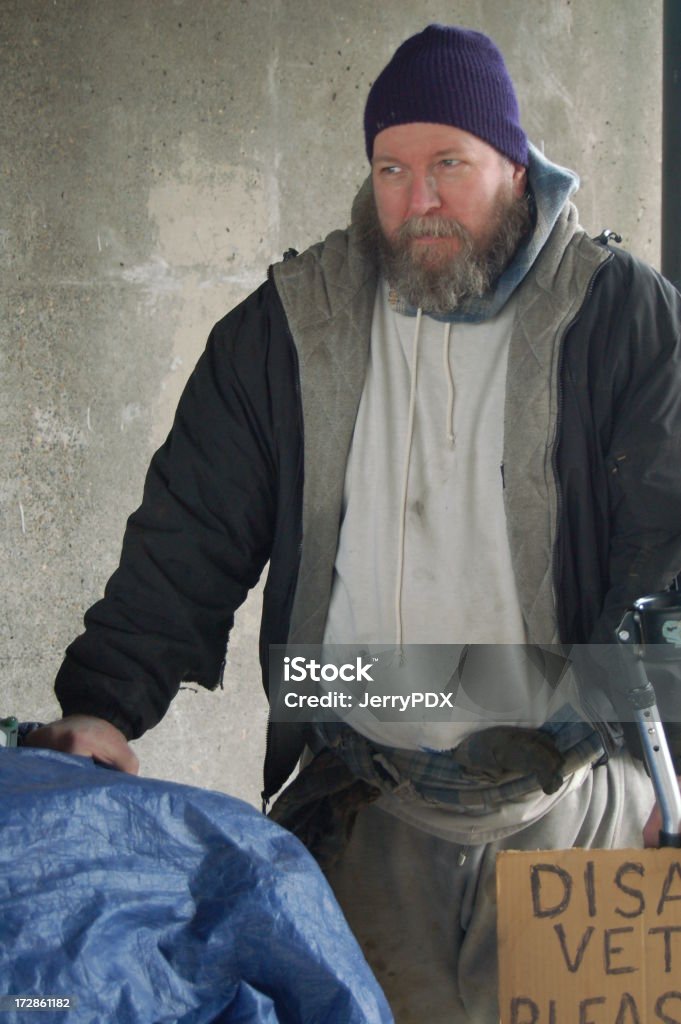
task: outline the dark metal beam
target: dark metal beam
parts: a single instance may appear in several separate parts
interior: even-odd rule
[[[664,0],[663,15],[663,77],[662,170],[662,234],[661,265],[662,273],[681,290],[681,0]]]

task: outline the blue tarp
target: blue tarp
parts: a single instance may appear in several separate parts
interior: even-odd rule
[[[205,1024],[392,1024],[390,1011],[316,863],[295,838],[243,802],[216,792],[130,776],[93,765],[90,760],[47,751],[23,748],[0,750],[0,993],[18,996],[70,997],[78,1007],[67,1012],[49,1008],[35,1015],[0,1011],[0,1024],[117,1022],[121,1024]]]

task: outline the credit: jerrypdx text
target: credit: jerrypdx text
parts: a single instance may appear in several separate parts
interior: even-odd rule
[[[405,694],[373,694],[366,690],[358,694],[350,692],[341,685],[347,683],[374,683],[371,671],[378,659],[376,658],[365,664],[360,656],[353,663],[333,664],[307,660],[302,655],[292,658],[285,656],[284,661],[284,683],[320,682],[326,684],[336,684],[336,688],[320,693],[302,692],[294,687],[284,687],[284,706],[291,709],[306,708],[392,708],[404,712],[416,708],[435,708],[446,707],[454,709],[454,694],[416,691]]]
[[[360,712],[387,722],[469,722],[483,716],[491,721],[504,721],[528,718],[541,721],[548,704],[555,704],[560,678],[548,681],[536,658],[530,660],[523,645],[490,645],[486,648],[461,645],[354,646],[350,645],[283,645],[270,647],[269,678],[271,717],[273,721],[331,721],[341,718],[351,719]]]

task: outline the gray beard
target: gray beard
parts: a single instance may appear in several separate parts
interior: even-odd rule
[[[483,244],[477,243],[466,229],[456,221],[438,216],[412,218],[399,229],[393,241],[385,237],[378,220],[373,192],[369,189],[366,195],[359,198],[356,205],[354,223],[360,243],[368,254],[377,261],[384,275],[397,294],[410,305],[430,313],[445,314],[465,308],[467,304],[491,291],[498,278],[511,260],[521,240],[531,227],[530,200],[526,194],[518,198],[499,197],[490,234]],[[455,253],[435,262],[414,258],[411,242],[414,237],[453,237],[459,240],[460,246]]]

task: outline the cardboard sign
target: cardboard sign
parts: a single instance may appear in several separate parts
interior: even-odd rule
[[[571,850],[562,851],[504,852],[497,856],[499,995],[501,1024],[681,1024],[681,850]]]

